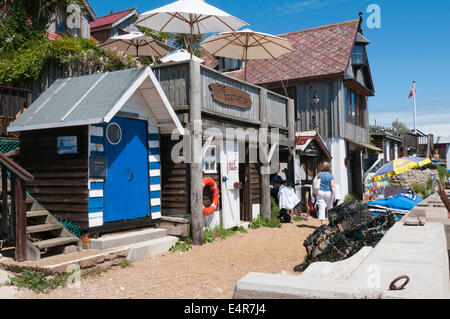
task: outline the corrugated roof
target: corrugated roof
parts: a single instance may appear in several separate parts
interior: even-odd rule
[[[93,22],[89,23],[91,28],[96,28],[108,25],[113,23],[117,21],[128,14],[134,11],[135,9],[133,8],[129,9],[115,13],[108,15],[96,18]]]
[[[151,95],[154,102],[151,106],[153,112],[157,119],[167,124],[168,120],[175,124],[178,129],[182,127],[168,100],[150,68],[136,68],[131,69],[63,79],[58,80],[35,101],[25,112],[8,127],[8,132],[17,132],[29,130],[91,124],[104,122],[108,122],[140,87],[145,86],[145,94]]]
[[[252,60],[247,62],[247,81],[253,83],[257,84],[277,82],[281,80],[290,80],[314,77],[333,74],[339,74],[344,73],[347,67],[358,30],[360,20],[353,20],[346,22],[278,35],[279,36],[288,40],[294,49],[294,52],[286,54],[274,60]],[[203,49],[203,58],[210,67],[217,67],[217,59]],[[244,71],[228,73],[231,76],[244,79]]]

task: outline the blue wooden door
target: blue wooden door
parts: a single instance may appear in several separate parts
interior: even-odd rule
[[[108,168],[104,191],[104,222],[124,220],[129,220],[150,216],[149,193],[148,156],[147,139],[147,123],[141,120],[137,120],[118,117],[114,117],[106,126],[105,133],[106,138],[105,143],[105,152],[108,163]],[[110,125],[116,127],[108,128]]]

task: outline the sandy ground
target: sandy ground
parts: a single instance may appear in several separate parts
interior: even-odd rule
[[[213,242],[200,246],[195,246],[190,251],[181,253],[170,253],[139,261],[126,268],[115,267],[94,276],[83,277],[80,288],[69,288],[57,289],[47,295],[37,295],[29,291],[22,291],[22,298],[42,298],[61,299],[98,298],[102,299],[113,298],[125,299],[129,298],[150,299],[207,299],[216,298],[227,299],[232,297],[236,282],[250,272],[278,273],[282,271],[286,271],[296,274],[292,269],[297,265],[302,262],[305,254],[303,242],[306,238],[319,224],[319,220],[311,219],[307,221],[295,222],[291,224],[283,224],[282,228],[274,229],[269,228],[255,229],[249,229],[247,233],[238,233],[233,236],[223,240],[217,239]]]

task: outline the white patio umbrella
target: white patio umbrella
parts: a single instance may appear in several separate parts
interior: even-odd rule
[[[191,59],[190,54],[190,53],[183,49],[182,49],[175,51],[168,54],[159,60],[164,63],[171,62],[179,62],[189,60]],[[193,56],[192,59],[197,62],[202,63],[205,61],[195,56]]]
[[[190,34],[190,43],[192,48],[192,34],[204,34],[213,32],[234,31],[249,24],[215,7],[208,4],[203,0],[179,0],[165,6],[143,13],[137,21],[136,25],[162,32],[181,33]]]
[[[253,31],[249,29],[246,29],[241,31],[223,32],[212,36],[201,43],[201,46],[214,56],[218,56],[247,61],[255,59],[275,59],[284,54],[294,51],[288,40],[272,35]],[[245,66],[244,76],[246,81],[246,64]]]
[[[112,37],[98,47],[105,49],[121,51],[129,55],[134,56],[151,56],[154,60],[154,57],[162,57],[175,48],[171,46],[160,41],[158,41],[140,32],[131,32],[133,33]]]

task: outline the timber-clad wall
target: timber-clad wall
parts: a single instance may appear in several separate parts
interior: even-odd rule
[[[184,63],[180,64],[178,63],[176,64],[171,64],[154,67],[152,69],[154,73],[165,93],[170,103],[174,107],[185,106],[189,105],[189,64]]]
[[[19,159],[20,165],[35,176],[35,180],[27,184],[27,191],[45,208],[58,218],[71,220],[83,227],[87,227],[88,215],[88,126],[78,126],[66,128],[51,129],[21,132],[20,137],[21,149]],[[78,136],[78,154],[70,155],[57,155],[57,136]]]
[[[253,204],[260,204],[260,174],[260,165],[256,163],[250,163],[250,203]]]
[[[189,171],[188,164],[183,163],[177,164],[172,161],[171,156],[172,147],[179,141],[172,141],[170,135],[161,135],[160,139],[161,165],[162,169],[161,174],[161,208],[164,216],[189,214],[190,201],[189,192],[190,194]]]
[[[200,71],[202,111],[210,115],[214,115],[229,119],[242,121],[256,125],[260,125],[260,101],[261,87],[248,83],[242,81],[221,73],[205,66],[201,65]],[[175,110],[189,106],[189,63],[185,62],[177,62],[152,67],[153,72],[160,83],[169,101]],[[213,100],[209,86],[212,83],[220,83],[237,88],[249,94],[252,101],[252,106],[248,109],[242,109],[235,107],[224,105]],[[270,127],[287,129],[287,98],[274,92],[268,91],[266,102],[268,122]]]

